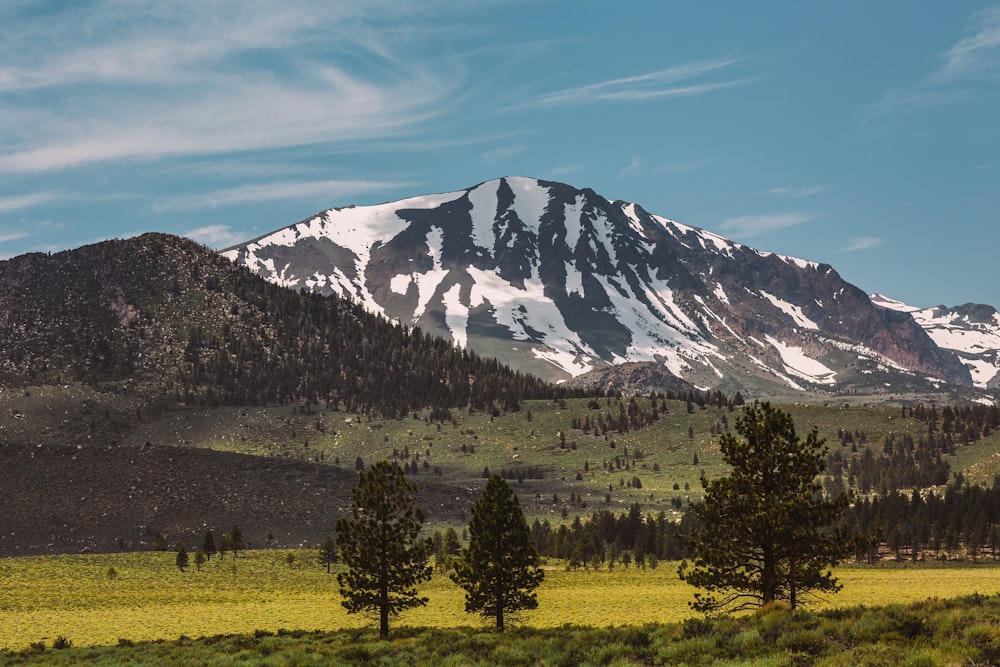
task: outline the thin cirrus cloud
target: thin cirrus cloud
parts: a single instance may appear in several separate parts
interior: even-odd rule
[[[159,4],[156,10],[108,0],[39,19],[20,19],[0,48],[0,123],[7,130],[0,153],[0,173],[46,172],[117,160],[153,159],[172,156],[222,154],[403,135],[448,111],[450,94],[459,83],[450,71],[436,71],[397,55],[378,33],[364,28],[365,12],[373,12],[371,3],[321,3],[305,1],[275,4],[177,2]],[[333,64],[345,53],[366,63],[366,68],[349,72]],[[264,50],[276,57],[266,61],[257,55]]]
[[[525,152],[528,149],[522,145],[514,145],[516,146],[501,147],[491,150],[483,154],[481,158],[482,162],[486,164],[493,164],[498,163]]]
[[[983,72],[1000,68],[1000,7],[990,7],[973,14],[969,22],[970,34],[963,38],[944,53],[945,64],[931,76],[931,82],[947,82],[977,75]]]
[[[774,187],[767,192],[770,194],[795,198],[800,198],[812,196],[820,193],[824,191],[823,186],[814,186],[816,187],[802,188]]]
[[[868,108],[871,115],[882,115],[896,111],[912,111],[920,109],[963,103],[979,99],[981,94],[969,89],[968,84],[985,75],[996,75],[1000,70],[1000,7],[991,7],[974,13],[967,22],[967,34],[942,54],[943,64],[914,87],[889,90],[880,101]]]
[[[334,199],[395,188],[413,186],[413,183],[401,182],[351,180],[325,180],[305,182],[276,182],[245,185],[217,190],[194,196],[174,197],[161,202],[154,207],[157,212],[202,209],[211,209],[225,206],[250,204],[271,201],[324,197],[330,200],[330,207],[335,204]]]
[[[862,250],[869,249],[880,246],[884,240],[877,237],[852,237],[840,251],[843,252],[854,252]]]
[[[618,179],[624,179],[637,172],[642,168],[642,160],[638,157],[633,157],[629,164],[619,170],[618,175]]]
[[[13,241],[20,240],[29,236],[28,232],[22,230],[16,231],[0,229],[0,243],[3,243]]]
[[[785,214],[741,216],[725,220],[718,228],[724,232],[742,238],[746,238],[758,236],[774,231],[809,222],[815,219],[814,215],[803,213],[787,213]]]
[[[0,213],[4,213],[31,207],[42,204],[62,198],[62,194],[55,192],[41,192],[32,194],[3,197],[0,197]]]
[[[230,247],[247,240],[244,236],[227,225],[215,224],[189,230],[183,235],[202,244],[216,249]]]
[[[719,81],[696,81],[702,77],[716,74],[740,62],[740,58],[689,63],[647,73],[564,89],[536,97],[525,104],[532,106],[549,107],[562,105],[622,101],[639,101],[669,97],[695,96],[747,83],[746,79],[731,79]]]

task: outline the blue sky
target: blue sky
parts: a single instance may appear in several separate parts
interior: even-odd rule
[[[837,2],[597,2],[586,0],[439,0],[125,1],[60,2],[0,0],[0,257],[69,248],[107,238],[157,231],[186,235],[219,248],[275,230],[333,206],[372,204],[419,194],[457,190],[503,175],[558,179],[765,250],[832,264],[850,283],[920,306],[1000,301],[1000,3],[844,0]]]

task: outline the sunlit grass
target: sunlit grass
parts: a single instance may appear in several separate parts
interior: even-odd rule
[[[0,648],[19,649],[41,641],[49,645],[61,635],[79,646],[116,644],[122,639],[137,641],[285,630],[325,630],[372,627],[372,619],[347,614],[341,605],[335,579],[315,562],[315,551],[249,551],[236,560],[214,558],[199,571],[178,572],[172,553],[154,552],[5,559],[0,564]],[[538,628],[559,627],[567,623],[597,627],[677,622],[694,616],[687,604],[695,590],[677,579],[675,563],[661,563],[656,570],[624,569],[571,572],[552,564],[538,593],[539,608],[514,619],[516,623]],[[1000,566],[927,566],[844,566],[837,571],[844,591],[810,606],[816,609],[888,604],[1000,591]],[[488,627],[488,621],[465,613],[463,592],[440,572],[421,591],[430,598],[428,606],[407,612],[394,621],[394,627],[452,628],[470,625]],[[294,568],[288,565],[288,553],[297,557]]]

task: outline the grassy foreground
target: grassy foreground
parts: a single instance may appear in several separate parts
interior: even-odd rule
[[[171,552],[155,552],[0,559],[0,649],[18,652],[40,643],[50,647],[62,636],[77,648],[222,635],[274,634],[271,643],[284,643],[283,637],[305,630],[335,633],[332,637],[374,636],[370,619],[346,614],[341,605],[334,576],[317,565],[315,551],[266,550],[245,552],[238,560],[214,558],[199,571],[178,572]],[[677,579],[675,563],[663,563],[655,570],[624,569],[568,572],[553,565],[538,591],[539,609],[514,620],[530,626],[529,634],[566,625],[604,627],[697,622],[687,605],[695,590]],[[844,591],[811,606],[815,609],[839,610],[862,605],[897,604],[1000,592],[1000,566],[917,565],[849,566],[837,570]],[[463,592],[444,575],[438,573],[422,591],[431,599],[427,607],[407,612],[393,624],[393,634],[417,642],[433,629],[488,628],[478,617],[465,614]],[[455,630],[476,637],[478,630]]]
[[[124,640],[119,646],[51,649],[36,648],[16,653],[0,651],[0,665],[125,665],[193,664],[211,666],[250,665],[510,665],[734,665],[757,666],[813,665],[832,666],[897,665],[924,666],[947,665],[996,665],[1000,659],[1000,597],[975,596],[869,608],[855,607],[813,613],[776,606],[752,615],[712,619],[694,618],[680,623],[598,627],[568,625],[552,628],[516,628],[503,635],[477,628],[400,628],[391,641],[377,641],[372,633],[360,630],[269,632],[133,644]]]

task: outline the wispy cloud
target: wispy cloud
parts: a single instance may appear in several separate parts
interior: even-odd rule
[[[29,236],[28,232],[21,230],[16,231],[10,230],[0,229],[0,243],[2,243],[19,240]]]
[[[771,194],[796,198],[800,198],[812,196],[820,193],[824,191],[824,186],[814,186],[816,187],[802,188],[774,187],[767,192]]]
[[[944,83],[980,74],[1000,68],[1000,7],[990,7],[973,14],[968,25],[969,34],[954,45],[944,54],[945,64],[930,77],[933,83]]]
[[[814,215],[803,213],[787,213],[785,214],[742,216],[728,219],[720,225],[720,230],[739,237],[744,238],[757,236],[781,229],[809,222],[815,219]]]
[[[943,65],[914,86],[888,91],[883,98],[869,108],[869,113],[876,116],[898,111],[913,111],[926,108],[963,103],[980,98],[981,94],[969,88],[970,84],[983,76],[996,77],[1000,71],[1000,7],[992,7],[974,13],[967,22],[966,35],[941,55]]]
[[[581,164],[576,165],[562,165],[554,167],[548,170],[549,176],[555,178],[561,178],[571,174],[579,172],[586,168],[586,166]]]
[[[501,147],[491,150],[483,154],[481,158],[482,162],[486,164],[492,164],[504,161],[510,158],[525,152],[528,149],[522,145],[514,145],[516,146]]]
[[[869,113],[874,116],[884,115],[897,111],[914,111],[934,107],[947,106],[969,102],[981,96],[977,93],[969,90],[940,90],[933,89],[929,90],[891,90],[877,103],[869,108]]]
[[[642,160],[638,157],[633,157],[628,165],[619,170],[618,175],[619,179],[623,179],[638,171],[642,166]]]
[[[280,3],[202,2],[183,0],[151,6],[100,0],[39,18],[22,18],[0,44],[0,122],[6,129],[0,157],[0,173],[44,172],[109,161],[220,154],[403,135],[449,109],[449,94],[458,84],[447,70],[434,71],[396,55],[389,40],[365,25],[369,13],[392,10],[411,11],[398,2],[333,3],[304,0]],[[350,57],[364,64],[349,72],[336,64]]]
[[[731,79],[719,81],[685,82],[717,73],[741,62],[740,58],[689,63],[643,74],[609,80],[560,90],[537,97],[529,101],[528,105],[546,107],[562,105],[620,101],[640,101],[661,98],[695,96],[747,83],[747,79]]]
[[[61,198],[65,195],[57,192],[40,192],[24,195],[0,197],[0,213],[12,211],[31,207]]]
[[[879,246],[883,243],[883,239],[876,237],[855,237],[850,239],[844,247],[840,249],[840,252],[853,252],[873,248]]]
[[[184,233],[184,236],[210,247],[218,249],[234,246],[248,239],[234,230],[230,227],[225,225],[217,224],[192,229]]]
[[[329,207],[337,204],[337,199],[372,192],[413,185],[413,183],[379,181],[325,180],[306,182],[276,182],[245,185],[217,190],[190,197],[176,197],[161,202],[154,207],[158,211],[170,211],[217,208],[223,206],[252,204],[266,201],[325,198],[329,201]]]

